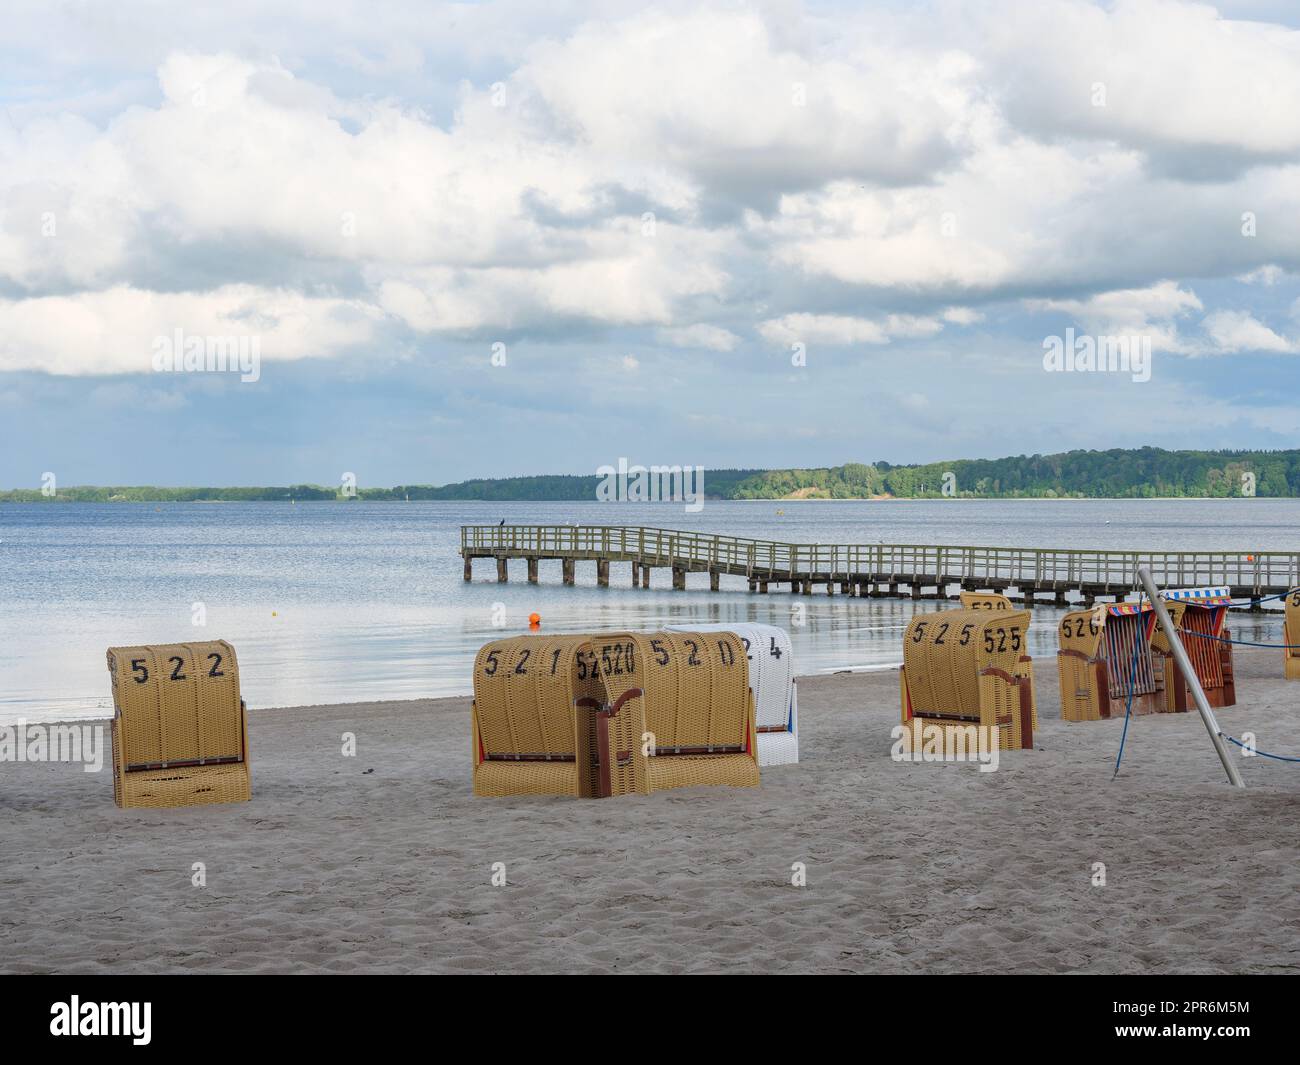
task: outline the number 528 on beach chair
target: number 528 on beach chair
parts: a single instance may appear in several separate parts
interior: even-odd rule
[[[251,796],[245,704],[240,696],[238,665],[233,647],[224,640],[183,644],[113,647],[107,653],[115,710],[112,731],[114,796],[117,806],[155,808],[247,801]]]

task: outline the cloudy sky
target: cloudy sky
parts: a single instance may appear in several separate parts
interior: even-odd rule
[[[45,470],[65,485],[334,483],[348,470],[369,486],[545,472],[587,472],[618,459],[725,467],[921,461],[1109,446],[1298,447],[1300,432],[1300,8],[1269,0],[1211,5],[1156,0],[840,5],[795,2],[382,4],[328,0],[277,3],[57,5],[7,0],[0,42],[0,487],[38,486]],[[1125,373],[1047,373],[1044,338],[1143,336],[1153,350],[1149,382]],[[156,371],[157,353],[180,336],[257,345],[261,375]]]

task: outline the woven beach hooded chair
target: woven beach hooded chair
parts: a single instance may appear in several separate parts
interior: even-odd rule
[[[1235,677],[1230,630],[1226,626],[1227,612],[1232,600],[1227,587],[1203,587],[1163,591],[1162,598],[1207,699],[1212,707],[1220,708],[1235,705]],[[1158,626],[1152,639],[1153,649],[1162,665],[1166,712],[1188,712],[1193,706],[1188,680],[1182,676],[1166,636]]]
[[[997,611],[1011,611],[1016,609],[1007,596],[996,593],[983,593],[962,591],[959,596],[962,609],[979,609]],[[1031,704],[1031,714],[1033,727],[1036,732],[1039,726],[1037,711],[1033,661],[1026,646],[1022,651],[1014,671],[1016,675],[1024,677],[1028,679]]]
[[[1032,676],[1018,671],[1029,626],[1028,611],[955,610],[918,614],[910,622],[904,634],[904,664],[900,671],[902,722],[918,732],[920,726],[934,726],[946,732],[974,725],[994,730],[1000,749],[1033,749]]]
[[[604,693],[589,634],[569,635],[523,635],[488,643],[478,651],[474,668],[474,696],[472,710],[473,792],[482,796],[533,795],[567,795],[589,797],[597,795],[593,714],[578,704],[602,701]]]
[[[699,785],[757,786],[759,782],[753,698],[748,681],[748,664],[743,644],[735,632],[663,631],[649,634],[625,633],[594,636],[592,645],[605,689],[600,726],[609,748],[606,757],[597,760],[608,768],[604,794],[650,793],[671,788]]]
[[[1089,609],[1067,613],[1059,624],[1057,657],[1062,719],[1069,722],[1091,721],[1123,716],[1130,707],[1135,715],[1164,711],[1160,674],[1155,665],[1152,647],[1152,636],[1156,621],[1153,607],[1146,601],[1140,604],[1098,604]]]
[[[107,654],[115,711],[112,727],[114,797],[118,806],[156,808],[247,801],[251,796],[246,707],[240,696],[238,664],[233,646],[223,640],[206,642],[109,648]]]
[[[733,632],[739,637],[745,649],[748,666],[749,683],[755,705],[758,764],[762,767],[799,762],[798,725],[798,695],[791,641],[788,633],[779,627],[756,623],[710,624],[694,626],[692,630],[703,633],[718,632]],[[687,629],[674,627],[672,631],[692,631]]]

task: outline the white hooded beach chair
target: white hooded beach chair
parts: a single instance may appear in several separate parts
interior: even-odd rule
[[[788,633],[779,627],[755,623],[693,625],[675,631],[732,632],[740,638],[747,652],[750,684],[756,707],[757,751],[759,767],[798,762],[798,733],[797,692],[791,642]]]

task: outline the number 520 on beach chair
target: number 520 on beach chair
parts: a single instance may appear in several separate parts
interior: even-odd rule
[[[233,647],[225,641],[109,648],[107,653],[115,710],[112,731],[114,797],[118,806],[156,808],[247,801],[251,796],[245,702],[240,698],[238,665]]]

